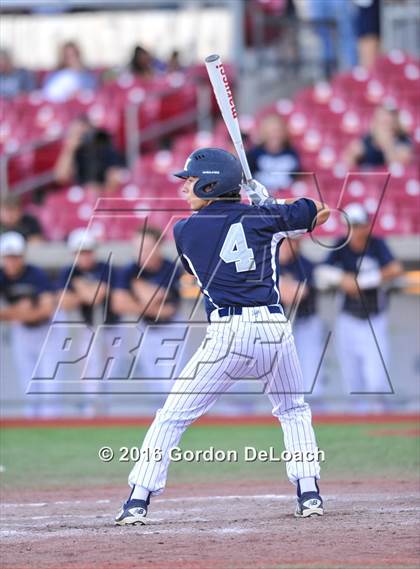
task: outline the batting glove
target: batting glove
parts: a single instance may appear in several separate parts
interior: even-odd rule
[[[264,185],[253,179],[249,181],[241,184],[241,189],[245,191],[251,203],[259,206],[269,202],[273,202],[273,199]]]

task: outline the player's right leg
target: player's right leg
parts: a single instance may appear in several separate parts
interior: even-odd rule
[[[129,484],[133,490],[116,519],[116,524],[121,525],[144,523],[150,497],[161,493],[165,487],[170,458],[171,449],[178,446],[183,433],[190,424],[208,411],[222,393],[228,390],[233,385],[232,372],[238,365],[235,356],[229,353],[234,334],[228,324],[214,324],[209,326],[205,339],[183,371],[180,377],[175,381],[162,409],[158,410],[156,416],[145,437],[140,452],[140,456],[129,475]]]
[[[270,364],[266,365],[265,376],[259,378],[265,383],[265,390],[273,406],[273,415],[279,419],[283,430],[285,449],[291,454],[292,460],[286,463],[286,467],[288,478],[297,488],[297,505],[295,515],[299,517],[306,517],[316,514],[323,515],[323,502],[319,493],[318,482],[320,475],[317,444],[312,424],[312,417],[310,407],[304,400],[304,386],[302,373],[295,346],[290,324],[277,315],[272,315],[269,320],[259,327],[262,341],[257,348],[259,353],[257,358]]]

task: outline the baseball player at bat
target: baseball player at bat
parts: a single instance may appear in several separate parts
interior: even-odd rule
[[[163,407],[159,410],[143,441],[139,459],[129,474],[130,495],[115,519],[117,525],[144,524],[150,499],[165,489],[171,449],[177,447],[186,428],[210,409],[222,393],[228,391],[239,379],[256,378],[260,380],[273,407],[273,414],[281,423],[286,451],[317,457],[317,445],[311,421],[311,411],[303,396],[303,381],[290,324],[284,315],[277,284],[279,271],[279,247],[287,236],[304,233],[327,220],[330,212],[325,205],[307,198],[282,200],[279,204],[269,198],[266,189],[256,182],[244,188],[258,205],[241,203],[242,168],[236,157],[222,149],[204,148],[195,151],[188,157],[184,169],[174,175],[184,180],[182,191],[193,212],[191,216],[176,223],[174,233],[177,249],[185,269],[195,277],[204,297],[209,324],[204,340],[173,386]],[[291,460],[286,466],[288,478],[297,488],[296,517],[323,515],[323,503],[317,483],[321,470],[317,460]]]

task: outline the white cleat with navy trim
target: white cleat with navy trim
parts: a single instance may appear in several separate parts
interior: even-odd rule
[[[115,525],[145,525],[146,521],[148,502],[143,500],[133,499],[125,502],[121,510],[118,514],[115,519]]]
[[[311,491],[313,492],[306,492],[297,497],[297,504],[295,513],[295,517],[302,517],[304,518],[314,516],[314,515],[321,516],[324,514],[323,501],[321,497],[318,492]]]

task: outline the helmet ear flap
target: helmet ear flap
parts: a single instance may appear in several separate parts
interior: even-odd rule
[[[204,187],[202,191],[205,193],[211,193],[213,189],[217,184],[217,182],[215,182],[210,184],[209,184]]]
[[[194,192],[197,196],[198,197],[202,199],[211,199],[211,195],[213,191],[213,190],[218,184],[218,182],[212,182],[205,185],[200,184],[200,180],[198,180],[194,186],[193,192],[194,190]]]

